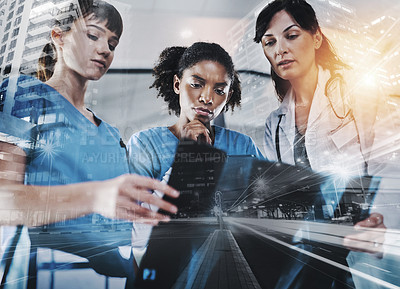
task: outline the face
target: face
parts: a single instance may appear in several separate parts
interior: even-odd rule
[[[311,69],[316,68],[315,51],[320,47],[322,40],[320,32],[313,34],[306,30],[302,29],[292,17],[286,11],[282,10],[274,15],[268,27],[261,40],[264,53],[276,74],[283,79],[291,81],[297,78],[304,77]]]
[[[227,102],[229,100],[231,81],[224,66],[216,62],[210,61],[202,61],[185,70],[184,71],[181,80],[176,75],[174,78],[174,89],[177,94],[179,94],[181,111],[180,118],[186,118],[188,122],[197,119],[204,123],[208,123],[219,115]]]
[[[61,33],[62,40],[57,42],[60,46],[66,67],[72,70],[84,78],[91,80],[96,80],[102,77],[107,71],[111,64],[114,57],[114,51],[119,41],[119,39],[115,33],[110,31],[105,25],[105,22],[99,22],[96,20],[91,20],[87,17],[82,20],[78,20],[73,23],[70,31]]]

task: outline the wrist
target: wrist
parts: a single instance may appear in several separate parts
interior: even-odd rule
[[[88,200],[91,205],[91,213],[97,213],[102,215],[106,217],[113,218],[116,216],[116,204],[117,196],[118,192],[113,185],[113,180],[108,180],[106,181],[92,182],[89,187],[87,191]]]

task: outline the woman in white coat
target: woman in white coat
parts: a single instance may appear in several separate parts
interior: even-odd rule
[[[360,176],[377,173],[371,170],[375,166],[369,165],[371,150],[374,146],[374,127],[379,108],[377,99],[379,94],[367,90],[356,81],[351,81],[343,72],[350,68],[336,55],[332,46],[321,30],[313,9],[305,0],[275,0],[268,4],[259,14],[256,23],[256,31],[254,41],[262,44],[264,53],[271,66],[271,75],[280,103],[279,108],[271,113],[266,121],[265,142],[265,155],[267,159],[300,165],[312,170],[350,176]],[[382,246],[385,229],[382,212],[372,214],[364,221],[357,223],[357,227],[376,228],[380,230],[376,236],[368,232],[368,239],[360,235],[347,236],[343,244],[353,249],[355,243],[363,243],[363,251],[376,253]],[[297,274],[293,274],[277,285],[277,288],[289,288],[294,283]],[[362,283],[357,277],[354,281],[359,288]],[[345,88],[344,79],[353,86]],[[301,268],[290,268],[299,272]]]
[[[277,94],[281,103],[280,107],[269,115],[266,122],[265,141],[266,147],[265,151],[267,159],[280,161],[291,164],[299,164],[317,171],[344,172],[350,175],[363,175],[368,172],[368,157],[373,138],[372,129],[366,129],[366,125],[372,128],[376,112],[376,106],[369,100],[356,98],[344,92],[344,78],[340,73],[349,68],[335,53],[332,46],[320,28],[313,8],[304,1],[273,1],[257,17],[255,42],[261,42],[264,53],[271,65],[271,74]],[[364,106],[368,105],[368,119],[362,115]],[[358,100],[363,102],[355,104]]]

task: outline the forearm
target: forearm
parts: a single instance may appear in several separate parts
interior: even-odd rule
[[[0,225],[14,225],[21,224],[29,226],[36,226],[55,222],[63,220],[76,218],[97,211],[106,210],[111,211],[116,200],[111,198],[107,200],[98,196],[105,195],[104,189],[99,189],[102,187],[101,182],[89,182],[76,184],[60,186],[40,186],[18,185],[3,185],[0,189]],[[96,198],[93,194],[97,194]]]

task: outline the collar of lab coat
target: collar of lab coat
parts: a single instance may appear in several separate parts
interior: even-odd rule
[[[325,86],[330,77],[330,73],[328,70],[324,70],[321,66],[318,66],[318,81],[316,89],[314,93],[313,99],[308,119],[307,130],[317,124],[316,120],[323,116],[322,112],[326,112],[326,108],[329,106],[329,102],[325,94]],[[295,135],[295,97],[294,92],[292,86],[288,91],[283,100],[278,110],[278,116],[283,115],[280,126],[288,138],[290,143],[293,143]]]

